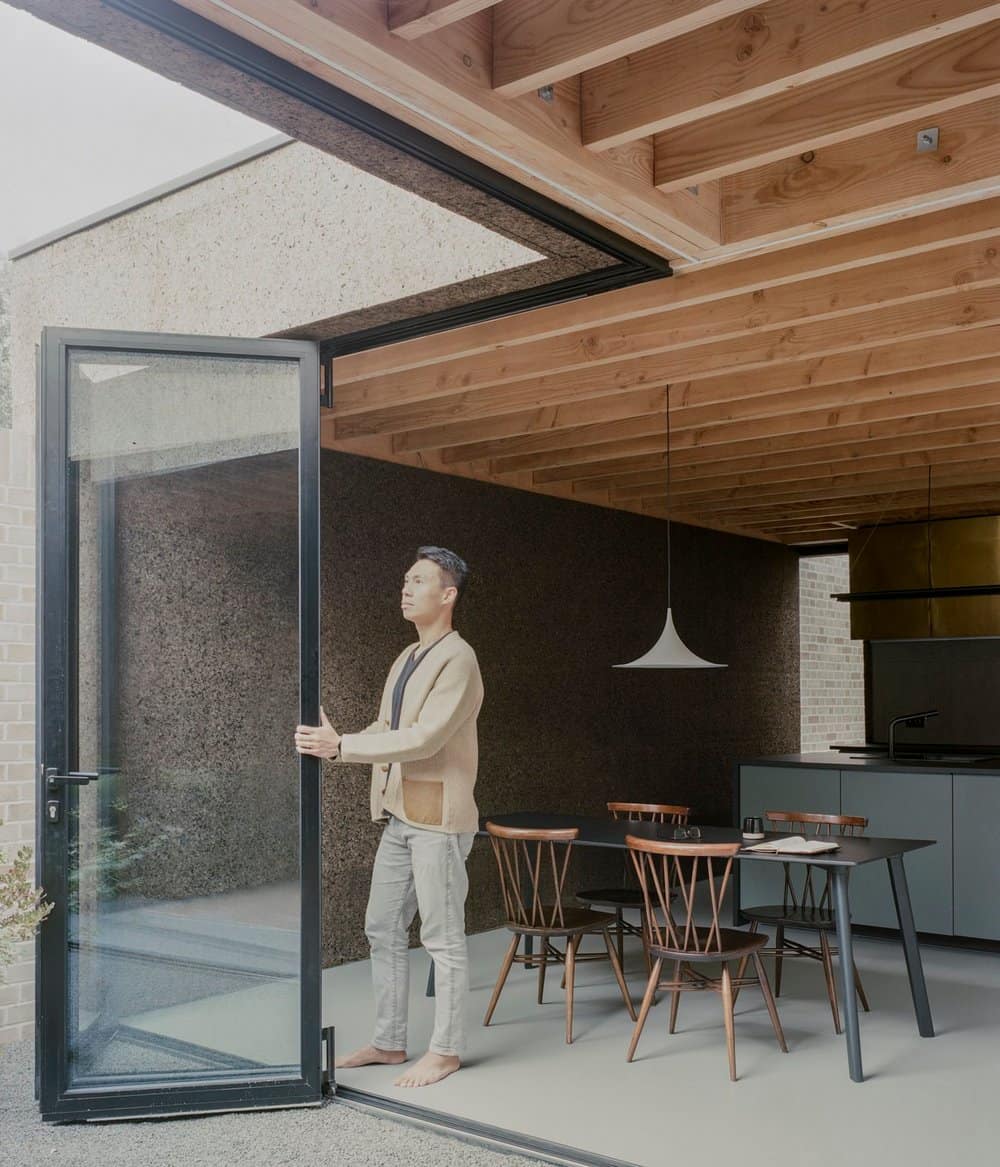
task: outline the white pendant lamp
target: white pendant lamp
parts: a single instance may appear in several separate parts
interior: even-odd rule
[[[667,484],[666,498],[667,504],[667,608],[665,624],[659,638],[649,651],[642,656],[626,664],[612,666],[616,668],[670,669],[691,668],[723,668],[727,665],[708,661],[691,652],[679,637],[674,624],[671,606],[671,482],[670,391],[668,386],[666,392],[666,427],[667,431],[666,454]]]

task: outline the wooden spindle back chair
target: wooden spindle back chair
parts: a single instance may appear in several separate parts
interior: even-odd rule
[[[784,957],[806,957],[822,963],[830,1006],[836,1034],[842,1032],[832,958],[838,954],[828,937],[836,925],[829,872],[822,873],[811,864],[783,862],[782,903],[742,907],[742,914],[751,921],[751,931],[756,933],[761,925],[775,928],[774,946],[763,950],[775,958],[775,997],[781,994]],[[867,817],[797,811],[767,810],[763,813],[768,830],[791,834],[825,838],[856,837],[863,834],[868,825]],[[785,928],[799,928],[818,933],[819,945],[805,944],[787,937]],[[853,970],[856,991],[864,1011],[870,1011],[870,1006],[856,966]]]
[[[615,820],[644,821],[662,824],[687,825],[692,808],[686,806],[668,804],[621,802],[607,802],[607,809]]]
[[[576,893],[576,901],[589,908],[597,907],[614,910],[614,923],[619,961],[624,965],[624,938],[626,934],[642,938],[647,970],[651,967],[646,946],[645,920],[642,896],[634,877],[633,865],[625,854],[622,885],[616,888],[606,887],[585,889]],[[617,801],[607,802],[607,809],[615,821],[649,822],[664,825],[688,825],[692,807],[682,805]],[[625,909],[639,912],[640,921],[638,926],[623,917]],[[582,959],[605,959],[604,953],[586,954]]]
[[[488,822],[486,827],[497,864],[506,926],[513,933],[483,1023],[489,1025],[512,964],[516,962],[538,969],[538,1003],[542,1004],[546,968],[549,963],[564,963],[565,969],[566,1005],[566,1042],[572,1043],[573,1021],[574,976],[577,948],[583,935],[597,933],[602,934],[622,997],[633,1021],[636,1015],[609,933],[612,921],[609,916],[564,903],[565,882],[573,843],[580,833],[577,828],[540,830],[504,827]],[[539,940],[539,951],[516,952],[521,940],[528,937]],[[561,952],[552,940],[565,937],[565,949]]]
[[[733,1017],[734,989],[759,983],[780,1048],[788,1052],[775,1004],[759,953],[765,942],[761,936],[721,926],[720,917],[730,885],[734,860],[741,843],[693,843],[650,840],[630,835],[625,838],[644,901],[651,970],[627,1056],[631,1062],[657,988],[672,991],[669,1032],[674,1033],[681,991],[710,989],[721,993],[731,1079],[736,1080],[734,1021]],[[695,894],[701,880],[706,880],[709,900],[708,911],[699,923]],[[721,962],[721,977],[715,978],[697,966],[710,962]],[[673,960],[673,977],[669,980],[660,979],[664,960]],[[753,960],[757,978],[744,978],[742,968],[746,960]],[[740,960],[742,970],[733,978],[728,964]]]

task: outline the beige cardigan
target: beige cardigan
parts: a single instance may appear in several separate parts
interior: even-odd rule
[[[393,689],[399,674],[416,645],[409,645],[393,663],[384,687],[378,719],[361,732],[342,736],[340,760],[347,763],[372,763],[371,814],[374,821],[385,820],[387,812],[409,824],[447,833],[476,832],[480,823],[473,794],[478,764],[477,717],[483,701],[483,686],[475,651],[454,631],[430,649],[411,676],[405,688],[398,730],[390,730]]]

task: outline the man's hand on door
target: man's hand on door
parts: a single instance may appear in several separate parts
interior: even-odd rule
[[[341,737],[333,727],[321,706],[321,725],[317,727],[298,725],[296,729],[294,739],[297,752],[322,758],[331,758],[336,756],[340,745]]]

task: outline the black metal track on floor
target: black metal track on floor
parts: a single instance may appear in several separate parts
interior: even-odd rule
[[[405,1120],[442,1129],[467,1140],[508,1151],[513,1151],[567,1167],[637,1167],[633,1163],[611,1158],[536,1137],[387,1098],[361,1090],[337,1085],[335,1100],[381,1111]]]
[[[235,69],[527,214],[618,260],[610,266],[541,285],[362,330],[321,342],[321,355],[324,362],[341,355],[500,316],[672,275],[669,260],[620,236],[563,205],[364,102],[329,83],[168,0],[105,0],[107,5],[228,66]]]

